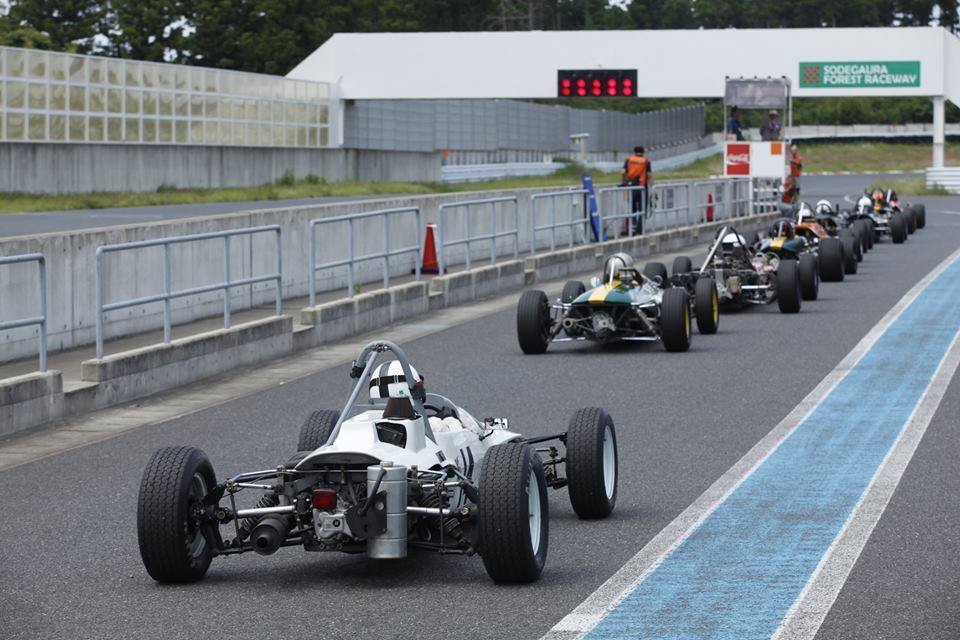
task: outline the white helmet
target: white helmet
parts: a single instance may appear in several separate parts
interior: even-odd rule
[[[369,389],[371,399],[402,398],[418,397],[422,401],[425,396],[424,379],[411,364],[409,369],[415,380],[409,385],[401,364],[397,359],[382,364],[375,369],[370,378]]]
[[[833,215],[833,210],[832,206],[828,200],[823,199],[817,202],[815,210],[818,215]]]
[[[722,239],[722,247],[724,251],[731,251],[735,248],[747,245],[746,239],[741,235],[732,232],[726,234]]]

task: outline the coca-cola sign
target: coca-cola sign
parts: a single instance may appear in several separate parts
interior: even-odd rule
[[[750,144],[728,144],[726,151],[726,175],[750,175]]]

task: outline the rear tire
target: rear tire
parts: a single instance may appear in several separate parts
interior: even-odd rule
[[[690,348],[691,331],[689,295],[684,288],[671,288],[663,292],[661,308],[661,337],[667,352],[681,352],[686,351]]]
[[[913,205],[913,209],[917,217],[917,228],[920,229],[925,228],[926,223],[925,214],[925,204],[918,204],[917,205]]]
[[[340,414],[338,410],[325,409],[312,412],[302,425],[299,434],[297,451],[312,451],[324,445],[327,441],[335,426]]]
[[[648,278],[653,279],[660,278],[661,286],[665,288],[670,286],[669,277],[665,265],[660,262],[649,262],[645,264],[643,271],[643,275]]]
[[[840,282],[844,280],[844,249],[840,238],[830,237],[821,239],[819,246],[819,267],[821,280],[828,282]]]
[[[802,299],[806,301],[812,301],[818,299],[819,282],[818,261],[815,255],[807,253],[800,256],[798,267]]]
[[[891,216],[889,223],[891,239],[894,244],[902,244],[906,241],[908,233],[907,228],[907,222],[904,216],[898,213]]]
[[[719,321],[719,301],[715,282],[712,277],[705,276],[698,279],[695,286],[694,305],[698,330],[700,334],[710,335],[717,333]]]
[[[777,271],[777,297],[780,313],[798,313],[801,308],[801,291],[798,261],[792,260],[782,260]]]
[[[604,409],[591,407],[578,409],[571,419],[566,436],[566,469],[570,498],[573,509],[581,519],[605,519],[614,509],[617,496],[617,483],[618,467],[616,433],[612,419]]]
[[[845,274],[856,274],[858,270],[858,263],[856,255],[856,240],[852,236],[848,236],[841,239],[844,250],[844,268]]]
[[[141,557],[148,574],[155,580],[162,583],[180,583],[193,582],[203,578],[213,557],[213,544],[203,535],[199,522],[199,504],[217,482],[211,463],[204,452],[194,447],[165,447],[153,454],[144,471],[139,491],[137,517],[138,540]]]
[[[917,227],[917,222],[915,213],[912,208],[908,208],[903,214],[907,221],[907,227],[908,235],[912,235],[916,231]]]
[[[693,269],[692,262],[688,256],[677,256],[673,261],[671,273],[675,277],[679,275],[690,273]]]
[[[585,286],[581,281],[568,281],[563,288],[561,296],[561,301],[566,304],[568,304],[572,302],[586,291]]]
[[[489,576],[497,583],[528,583],[537,580],[542,572],[548,548],[548,507],[545,478],[541,459],[532,446],[517,442],[508,442],[491,447],[484,456],[479,485],[479,515],[478,530],[480,541],[480,554]]]
[[[550,313],[549,302],[545,293],[539,290],[525,291],[519,300],[517,314],[517,329],[519,346],[525,354],[541,354],[545,352],[549,343],[550,323]]]

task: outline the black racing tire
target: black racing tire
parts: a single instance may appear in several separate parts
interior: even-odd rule
[[[917,217],[917,229],[925,228],[926,223],[925,212],[925,204],[917,204],[912,207]]]
[[[798,313],[801,308],[801,290],[798,260],[781,260],[777,272],[777,299],[780,313]]]
[[[867,237],[870,251],[874,248],[875,242],[877,238],[876,225],[872,219],[864,219],[863,221],[867,230]]]
[[[860,239],[853,230],[845,229],[841,231],[840,237],[845,246],[845,254],[852,255],[854,260],[858,263],[862,261],[863,256],[861,240]]]
[[[532,446],[517,442],[508,442],[491,447],[484,456],[480,474],[478,531],[481,557],[489,576],[497,583],[529,583],[538,579],[545,563],[548,548],[549,518],[545,479],[542,461]],[[539,510],[539,527],[533,525],[532,505]],[[535,504],[531,502],[531,489],[539,499]],[[530,486],[535,478],[537,487]]]
[[[677,287],[669,289],[663,292],[661,307],[661,336],[664,346],[668,352],[683,352],[689,350],[691,339],[691,328],[689,295],[686,289]]]
[[[537,290],[523,292],[519,301],[517,311],[517,331],[519,346],[525,354],[541,354],[545,352],[549,343],[550,323],[550,313],[549,302],[545,293]]]
[[[840,282],[844,280],[844,253],[842,241],[838,238],[834,237],[830,237],[821,239],[819,246],[819,267],[821,280],[825,282]]]
[[[913,235],[917,229],[917,221],[915,211],[911,208],[907,208],[903,213],[907,221],[907,227],[908,235]]]
[[[648,278],[653,279],[660,278],[661,286],[665,288],[670,286],[669,276],[665,265],[660,262],[649,262],[645,264],[643,271],[643,275]]]
[[[807,253],[800,256],[798,266],[802,300],[813,301],[818,298],[819,285],[820,277],[817,257],[813,254]]]
[[[580,281],[567,281],[564,286],[561,295],[561,301],[566,304],[570,303],[585,292],[586,290],[584,283]]]
[[[856,239],[850,235],[840,239],[844,248],[844,270],[846,275],[856,274],[858,270],[858,261],[856,256],[857,246]]]
[[[570,500],[573,508],[580,519],[600,519],[608,517],[616,505],[618,470],[616,432],[612,418],[601,408],[590,407],[578,409],[570,421],[566,435],[566,470]]]
[[[673,262],[671,272],[674,277],[680,275],[690,273],[693,269],[692,260],[687,256],[676,256]]]
[[[906,240],[908,235],[907,222],[906,218],[901,213],[897,213],[890,217],[889,223],[891,240],[895,244],[903,244]]]
[[[872,232],[867,222],[863,220],[858,220],[854,222],[855,233],[859,232],[861,243],[861,250],[864,255],[872,249],[872,244],[871,240],[872,236]]]
[[[164,447],[156,451],[147,464],[139,489],[137,517],[137,530],[140,555],[148,573],[155,581],[163,583],[183,583],[199,581],[206,574],[214,554],[213,545],[203,534],[199,525],[199,503],[216,484],[216,477],[210,461],[202,450],[192,447]]]
[[[339,410],[324,409],[312,412],[303,423],[299,433],[297,451],[312,451],[324,445],[327,441],[335,426],[340,414]]]
[[[695,286],[694,301],[694,312],[699,333],[706,335],[716,334],[719,326],[719,302],[715,280],[711,277],[705,276],[698,279]]]

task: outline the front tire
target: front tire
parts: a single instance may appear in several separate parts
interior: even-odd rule
[[[661,337],[667,352],[681,352],[686,351],[690,348],[691,331],[689,295],[684,288],[672,288],[663,292],[661,308]]]
[[[688,256],[676,256],[673,262],[671,272],[674,277],[684,274],[689,273],[693,270],[692,261]]]
[[[907,226],[907,222],[905,218],[902,214],[898,213],[890,217],[889,223],[891,239],[894,244],[903,244],[906,240],[908,235]]]
[[[561,301],[566,304],[572,303],[575,299],[586,292],[585,285],[580,281],[567,281],[564,286],[561,295]]]
[[[159,450],[151,457],[143,474],[138,496],[137,529],[140,554],[148,574],[155,580],[162,583],[182,583],[198,581],[205,576],[213,557],[213,545],[203,534],[200,522],[202,500],[217,483],[211,463],[203,451],[192,447],[167,447]]]
[[[798,261],[792,260],[782,260],[777,271],[777,297],[780,313],[798,313],[801,308],[801,291]]]
[[[573,509],[581,519],[605,519],[614,510],[617,494],[618,466],[616,433],[612,418],[602,408],[579,408],[570,421],[566,437],[566,469],[570,498]]]
[[[841,238],[844,250],[844,268],[845,274],[856,274],[858,270],[858,262],[856,254],[857,250],[856,240],[852,235]]]
[[[912,208],[908,208],[903,214],[907,222],[907,227],[908,235],[913,235],[917,228],[917,220],[915,212]]]
[[[924,228],[926,224],[925,213],[925,204],[917,204],[912,207],[917,217],[917,228],[920,229]]]
[[[705,276],[698,279],[695,286],[694,308],[698,330],[700,334],[716,334],[718,330],[719,318],[719,301],[715,282],[712,277]]]
[[[480,553],[489,576],[497,583],[528,583],[537,580],[542,572],[548,548],[548,508],[545,477],[541,460],[533,447],[522,443],[510,442],[491,447],[484,456],[479,487],[479,523]]]
[[[843,244],[839,238],[830,237],[821,239],[819,245],[819,259],[820,279],[826,282],[840,282],[844,280],[844,255]]]
[[[802,299],[806,301],[812,301],[818,299],[819,281],[818,262],[815,255],[807,253],[800,256],[798,267]]]
[[[550,325],[550,313],[549,302],[546,295],[542,290],[525,291],[519,300],[517,312],[517,328],[518,340],[521,350],[527,354],[541,354],[545,352],[549,343]]]
[[[645,264],[643,271],[643,275],[648,278],[656,281],[659,277],[660,286],[665,288],[669,286],[669,278],[666,267],[662,262],[649,262]]]

